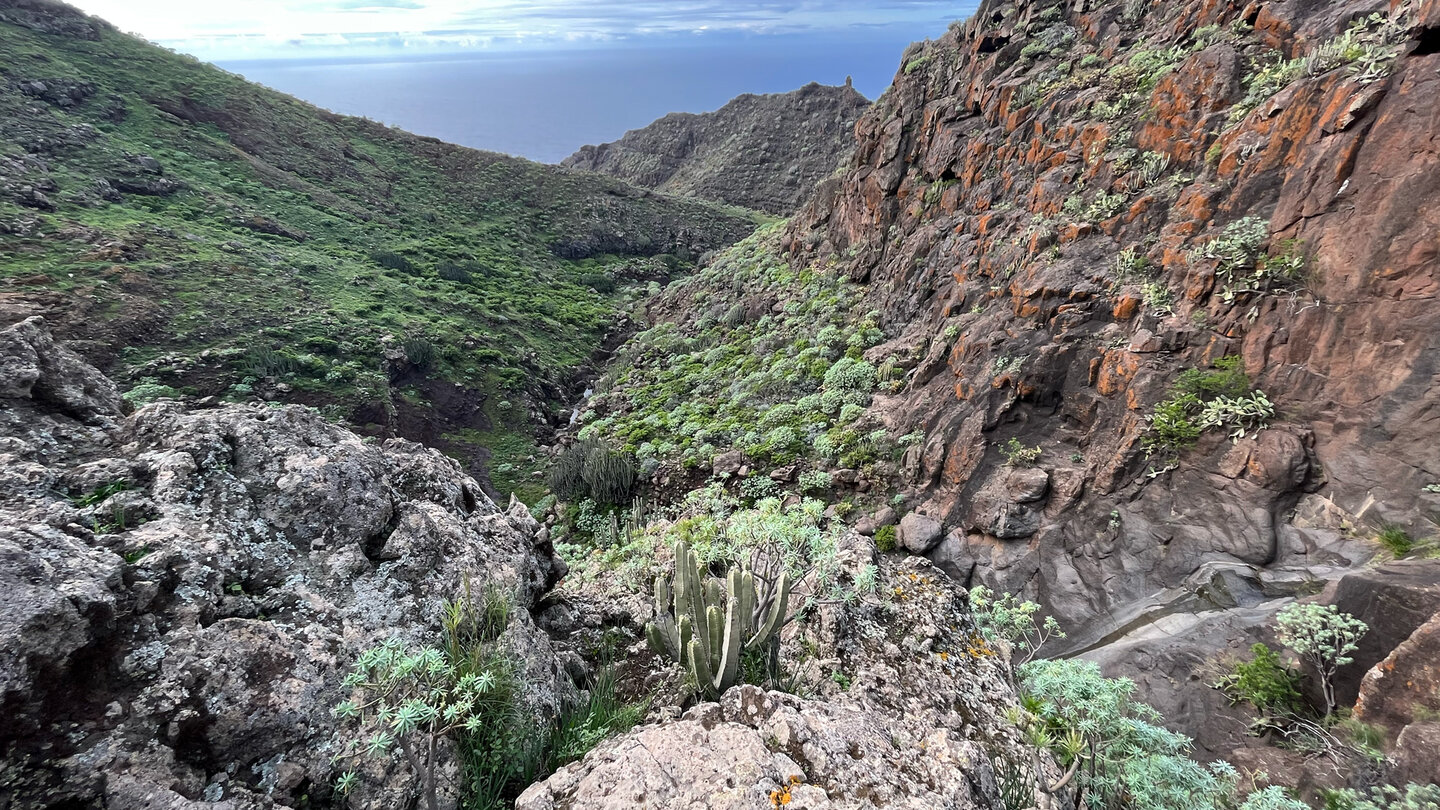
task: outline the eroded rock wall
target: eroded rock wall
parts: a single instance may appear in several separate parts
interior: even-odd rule
[[[1195,590],[1194,576],[1208,566],[1240,566],[1260,597],[1272,572],[1305,570],[1324,578],[1370,557],[1372,544],[1354,538],[1385,519],[1428,534],[1440,510],[1440,497],[1424,488],[1440,478],[1436,410],[1440,207],[1440,89],[1432,2],[1409,6],[1366,0],[1332,3],[1103,3],[989,2],[938,40],[912,46],[892,88],[860,119],[856,159],[844,177],[828,183],[791,223],[787,249],[797,262],[831,262],[866,283],[891,341],[870,351],[871,360],[893,357],[908,371],[904,388],[878,404],[897,434],[923,429],[925,440],[907,456],[904,474],[919,510],[943,521],[949,533],[930,555],[952,573],[1035,595],[1062,618],[1077,648],[1111,637],[1141,601],[1167,589]],[[1234,354],[1279,413],[1268,429],[1233,442],[1217,431],[1172,463],[1143,451],[1148,417],[1180,371]],[[1246,292],[1203,249],[1246,216],[1266,222],[1268,253],[1303,255],[1303,278],[1289,287]],[[1266,92],[1260,74],[1277,60],[1306,57],[1374,13],[1386,18],[1394,60],[1385,70],[1307,61]],[[1000,449],[1010,439],[1041,448],[1047,484],[1039,498],[1021,497]]]

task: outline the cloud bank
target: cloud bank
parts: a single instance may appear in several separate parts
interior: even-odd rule
[[[208,59],[228,59],[447,52],[484,48],[509,49],[624,42],[637,38],[702,34],[786,34],[920,24],[941,24],[970,13],[975,4],[932,0],[560,0],[249,0],[243,3],[198,3],[193,0],[71,0],[83,9],[166,46]]]

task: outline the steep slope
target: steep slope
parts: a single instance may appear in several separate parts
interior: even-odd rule
[[[670,198],[614,181],[462,148],[326,112],[112,30],[110,26],[50,0],[0,0],[0,320],[10,322],[41,313],[142,400],[163,393],[242,400],[259,398],[313,404],[371,434],[405,436],[448,449],[502,491],[530,486],[517,465],[534,453],[533,426],[560,417],[566,382],[610,338],[629,293],[615,293],[617,283],[666,278],[703,253],[748,233],[758,216],[692,200]]]
[[[1384,522],[1429,539],[1440,521],[1437,357],[1440,199],[1439,5],[1374,2],[1093,3],[991,1],[939,39],[911,47],[892,86],[859,121],[857,154],[842,176],[826,182],[788,225],[741,244],[651,306],[660,322],[622,350],[581,433],[631,447],[653,468],[660,492],[684,491],[713,474],[751,493],[790,484],[860,508],[865,531],[900,520],[897,542],[961,579],[1031,596],[1047,606],[1071,635],[1062,652],[1092,652],[1118,673],[1149,665],[1171,722],[1194,734],[1223,700],[1197,680],[1196,664],[1244,648],[1279,604],[1361,565],[1380,551],[1371,539]],[[1145,641],[1171,643],[1106,657],[1116,640]],[[1236,610],[1227,626],[1208,623],[1211,611]],[[1386,652],[1356,662],[1362,672]]]
[[[785,94],[739,96],[718,110],[705,114],[672,113],[609,144],[585,146],[561,164],[572,168],[602,172],[660,191],[718,201],[778,214],[789,214],[808,198],[818,182],[834,173],[838,161],[854,148],[854,124],[869,102],[850,85],[829,87],[814,83]]]

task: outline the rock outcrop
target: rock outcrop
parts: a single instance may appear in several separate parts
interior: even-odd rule
[[[361,651],[393,636],[415,646],[439,643],[444,601],[471,589],[501,588],[518,604],[501,639],[521,658],[527,703],[538,717],[553,715],[571,688],[562,659],[525,610],[563,573],[548,547],[535,548],[538,527],[522,504],[499,510],[451,458],[404,440],[367,441],[301,407],[233,406],[195,412],[163,400],[125,417],[112,383],[52,339],[40,318],[0,331],[0,709],[0,780],[8,807],[301,807],[327,801],[338,766],[331,760],[352,733],[329,710],[349,693],[340,683]],[[393,762],[372,767],[351,806],[396,807],[413,795],[409,770]]]
[[[789,214],[808,198],[818,182],[834,173],[840,160],[854,148],[854,124],[869,103],[853,86],[829,87],[813,84],[786,94],[739,96],[718,110],[705,114],[672,113],[609,144],[586,146],[562,162],[564,166],[610,174],[648,188],[739,205],[776,214]]]
[[[783,629],[781,651],[785,671],[806,698],[741,685],[714,702],[695,705],[677,720],[649,724],[609,742],[522,794],[517,810],[581,810],[618,807],[684,807],[723,810],[785,805],[800,808],[988,808],[1000,806],[996,771],[1007,763],[1030,774],[1036,757],[1005,713],[1018,707],[1005,649],[986,644],[978,635],[962,588],[922,557],[878,556],[871,540],[852,532],[843,540],[836,560],[848,582],[870,577],[874,589],[850,601],[821,600],[808,615]],[[1048,759],[1040,765],[1045,779],[1053,782],[1059,773]],[[624,657],[631,662],[647,655],[640,641]],[[1053,798],[1036,793],[1037,807],[1052,807]],[[813,579],[798,584],[797,593],[812,593]]]

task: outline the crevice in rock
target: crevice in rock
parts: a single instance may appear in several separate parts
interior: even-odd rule
[[[1410,56],[1425,56],[1440,53],[1440,27],[1422,27],[1418,33],[1416,47],[1411,51]]]
[[[395,555],[385,553],[385,547],[389,539],[398,528],[401,520],[401,511],[396,504],[392,501],[390,517],[382,528],[364,539],[361,544],[361,550],[365,557],[373,562],[380,562],[395,559]]]

